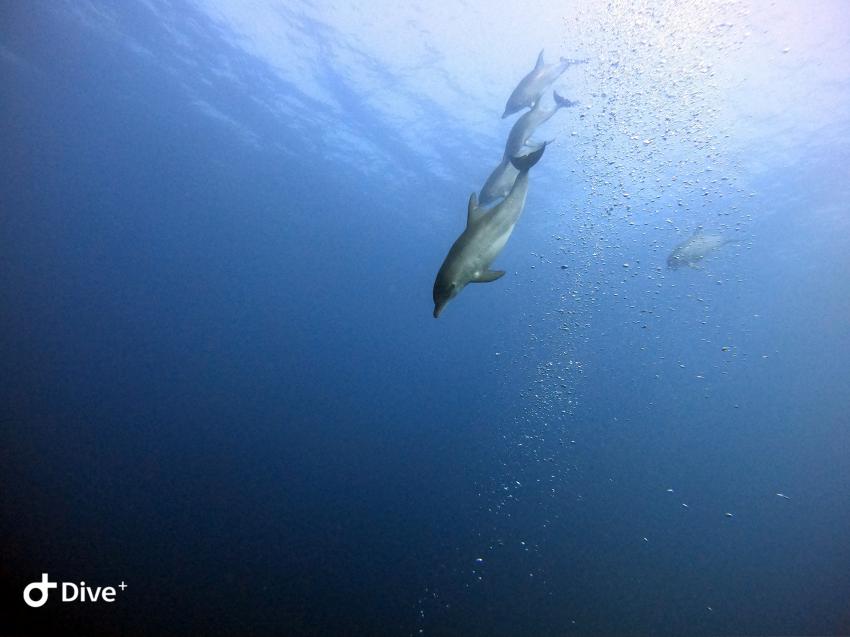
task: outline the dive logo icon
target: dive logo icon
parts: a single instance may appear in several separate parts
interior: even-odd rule
[[[49,590],[58,587],[58,583],[49,581],[47,573],[42,573],[42,577],[41,582],[34,582],[26,586],[23,592],[23,597],[26,604],[35,608],[43,606],[46,602],[48,598]],[[37,592],[39,596],[37,599],[33,599],[33,592]]]
[[[24,589],[23,596],[25,603],[32,608],[37,608],[42,606],[47,602],[50,589],[60,588],[61,593],[60,602],[65,603],[73,602],[84,603],[114,603],[118,594],[116,588],[123,592],[129,586],[122,580],[118,587],[108,586],[103,587],[87,585],[85,581],[77,582],[61,582],[61,588],[58,582],[50,581],[47,573],[42,573],[41,581],[28,584]]]

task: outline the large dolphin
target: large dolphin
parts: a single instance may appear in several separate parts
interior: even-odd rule
[[[539,99],[545,89],[554,82],[570,65],[586,63],[587,59],[578,60],[574,59],[560,58],[559,62],[546,66],[543,59],[544,50],[541,50],[534,68],[521,80],[508,99],[502,119],[524,108],[533,106]]]
[[[523,211],[528,188],[528,171],[538,162],[544,151],[546,143],[537,150],[522,157],[512,158],[512,163],[519,173],[509,194],[500,204],[489,210],[479,208],[475,192],[470,195],[466,228],[453,244],[438,273],[433,288],[434,311],[433,316],[437,318],[447,303],[458,294],[470,282],[492,282],[504,275],[505,271],[489,270],[490,265],[503,249]]]
[[[698,227],[689,238],[675,247],[667,259],[667,267],[674,270],[684,266],[699,269],[698,263],[712,251],[726,244],[739,242],[739,239],[724,239],[721,235],[706,234]]]
[[[516,121],[509,134],[502,160],[493,170],[483,186],[479,194],[479,204],[487,206],[506,196],[510,191],[517,176],[518,172],[511,163],[511,158],[518,156],[524,151],[528,152],[536,150],[541,145],[529,144],[528,141],[535,129],[550,119],[560,108],[573,106],[578,103],[564,98],[553,90],[553,96],[555,104],[554,108],[546,109],[542,106],[542,101],[538,100],[530,111],[526,112]]]

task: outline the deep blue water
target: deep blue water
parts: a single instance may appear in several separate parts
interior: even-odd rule
[[[837,635],[850,633],[850,103],[850,10],[842,3],[705,2],[427,5],[151,2],[9,2],[0,9],[0,264],[0,429],[2,634],[173,635]],[[581,105],[558,113],[537,137],[554,140],[532,175],[525,212],[496,266],[509,273],[498,282],[468,287],[436,321],[431,317],[433,276],[466,219],[466,200],[497,163],[513,119],[499,120],[504,101],[544,45],[549,56],[589,57],[589,64],[569,69],[554,85]],[[129,586],[114,603],[25,605],[20,591],[44,572],[59,580]],[[740,240],[706,257],[700,269],[667,270],[666,255],[698,227]]]

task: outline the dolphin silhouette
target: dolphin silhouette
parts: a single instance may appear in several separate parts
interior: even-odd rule
[[[521,80],[508,99],[502,119],[524,108],[533,106],[539,99],[545,89],[550,85],[571,65],[587,63],[589,59],[574,59],[560,58],[559,62],[546,66],[543,59],[544,51],[541,50],[534,68]]]
[[[511,159],[513,165],[519,173],[509,194],[500,204],[488,210],[479,207],[475,192],[470,195],[466,228],[453,244],[436,277],[433,290],[434,309],[433,316],[437,319],[448,302],[456,296],[470,282],[492,282],[504,275],[505,271],[489,270],[490,265],[503,249],[523,211],[528,188],[528,172],[539,160],[545,149],[545,142],[539,149],[525,156]]]
[[[691,236],[683,242],[677,245],[667,258],[667,265],[669,269],[676,269],[686,266],[697,269],[701,266],[697,264],[711,252],[724,245],[731,243],[740,243],[739,239],[724,239],[723,236],[703,233],[702,228],[697,228]]]

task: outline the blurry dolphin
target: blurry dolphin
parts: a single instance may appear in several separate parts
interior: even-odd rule
[[[544,143],[539,149],[525,156],[511,159],[519,174],[509,194],[501,203],[489,210],[479,208],[475,192],[470,195],[466,228],[453,244],[438,273],[433,288],[434,311],[433,316],[437,318],[447,303],[458,294],[470,282],[492,282],[504,275],[504,271],[490,270],[490,265],[503,249],[523,211],[528,188],[528,172],[539,160],[545,149]]]
[[[699,269],[697,263],[714,250],[726,244],[740,242],[736,239],[725,239],[719,235],[705,234],[698,227],[689,238],[675,247],[667,259],[667,267],[674,270],[684,266]]]
[[[524,108],[533,106],[539,99],[544,90],[553,82],[571,65],[586,63],[587,59],[580,60],[561,58],[558,63],[546,66],[543,60],[543,50],[541,50],[534,68],[521,80],[508,99],[502,119]]]
[[[509,157],[514,157],[519,155],[523,147],[534,132],[536,128],[548,121],[561,107],[574,107],[577,103],[560,96],[557,91],[553,91],[554,108],[548,109],[542,108],[540,99],[536,102],[531,110],[525,113],[516,121],[509,134],[506,144],[505,155]]]
[[[551,109],[544,109],[540,100],[536,102],[533,108],[518,119],[512,128],[509,134],[502,160],[490,174],[479,194],[479,203],[486,206],[507,195],[510,191],[518,173],[509,160],[513,157],[519,156],[523,150],[530,153],[539,148],[540,144],[529,144],[528,140],[537,128],[553,116],[560,108],[573,106],[578,103],[564,98],[553,90],[555,107]]]

